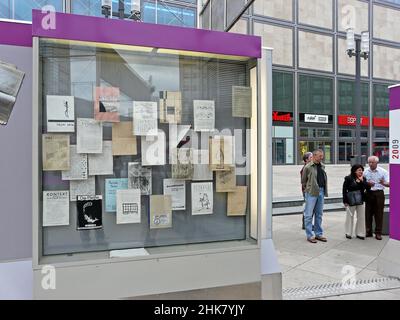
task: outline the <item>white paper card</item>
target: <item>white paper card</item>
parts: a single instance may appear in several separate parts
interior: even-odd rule
[[[86,153],[90,154],[95,153],[102,153],[103,137],[103,129],[102,122],[96,120],[83,118],[77,118],[77,153]]]
[[[62,171],[62,180],[86,180],[88,177],[87,168],[88,170],[88,165],[87,154],[78,154],[77,151],[76,145],[70,145],[70,170],[66,171]]]
[[[208,100],[194,100],[194,131],[211,131],[215,130],[215,102]]]
[[[70,201],[77,201],[77,196],[95,196],[95,177],[93,176],[94,177],[90,177],[86,180],[74,180],[70,181]]]
[[[191,187],[192,199],[192,215],[205,215],[213,213],[213,182],[207,182],[205,183],[192,183]]]
[[[147,250],[143,248],[138,248],[140,249],[134,249],[120,250],[116,250],[110,251],[110,258],[126,258],[140,256],[145,256],[149,255],[149,254]]]
[[[141,223],[141,193],[140,189],[129,189],[127,190],[117,190],[116,200],[117,204],[117,219],[116,224],[122,224]]]
[[[69,225],[69,191],[43,191],[43,226],[60,226]]]
[[[46,99],[47,121],[47,132],[75,132],[74,96],[52,96],[48,95]]]
[[[113,168],[113,162],[112,145],[112,141],[103,141],[103,152],[100,154],[89,154],[89,176],[100,175],[114,175]]]
[[[157,122],[157,103],[149,101],[134,101],[133,104],[133,135],[140,136],[157,135],[157,131],[158,127]]]
[[[163,191],[164,195],[168,195],[171,196],[172,204],[172,210],[175,211],[186,210],[186,185],[185,181],[180,180],[168,179],[164,179],[163,182]]]

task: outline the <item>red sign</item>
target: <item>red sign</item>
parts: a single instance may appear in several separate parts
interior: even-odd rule
[[[389,118],[373,118],[373,126],[376,127],[382,127],[389,128]]]
[[[338,118],[338,124],[344,126],[356,126],[356,116],[352,115],[339,115]],[[369,125],[369,117],[367,117],[363,116],[362,118],[361,116],[361,126],[365,126],[368,127]]]
[[[290,113],[275,112],[274,110],[273,115],[273,121],[287,122],[291,122],[292,120],[292,114]]]

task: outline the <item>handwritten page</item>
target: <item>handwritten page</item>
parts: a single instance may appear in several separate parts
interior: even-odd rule
[[[216,171],[216,192],[232,192],[236,191],[236,172],[235,167],[233,167],[228,171]]]
[[[157,103],[149,101],[133,101],[133,134],[137,136],[148,136],[157,135],[158,131],[157,118]]]
[[[215,130],[215,102],[207,100],[194,100],[194,131],[211,131]]]
[[[242,216],[246,215],[247,205],[247,192],[248,188],[245,186],[237,186],[236,191],[228,193],[227,214],[229,216]]]

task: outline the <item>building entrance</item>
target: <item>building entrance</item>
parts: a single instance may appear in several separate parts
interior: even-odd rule
[[[353,156],[354,155],[356,151],[356,147],[354,142],[339,142],[338,159],[339,163],[350,163],[351,161],[351,156]],[[368,143],[362,141],[361,146],[361,151],[362,155],[368,155]]]

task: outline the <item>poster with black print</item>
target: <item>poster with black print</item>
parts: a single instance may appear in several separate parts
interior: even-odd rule
[[[77,230],[81,230],[102,229],[102,196],[77,196]]]

